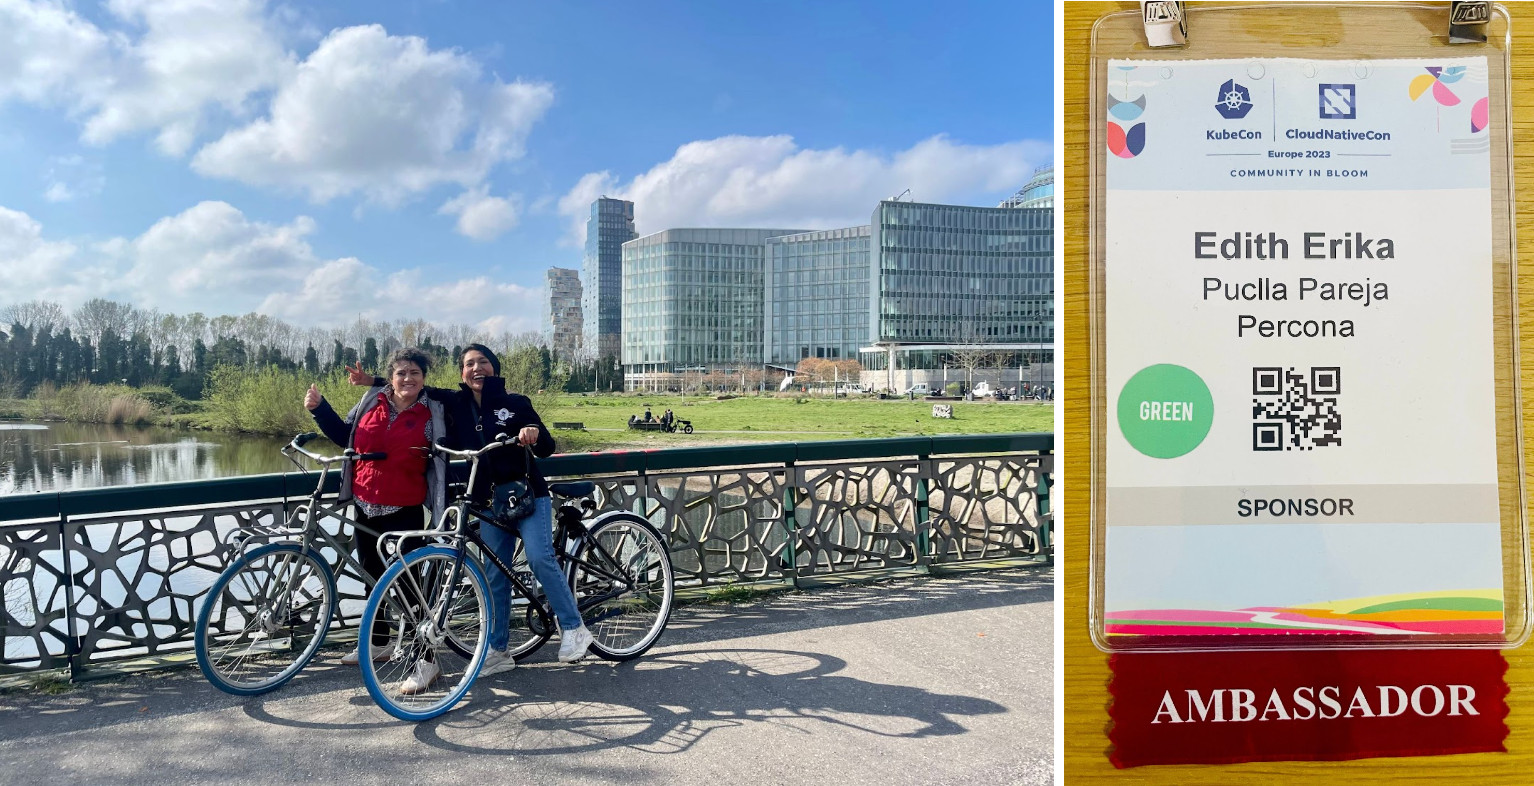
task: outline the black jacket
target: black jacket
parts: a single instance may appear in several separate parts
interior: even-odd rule
[[[487,377],[482,384],[481,404],[476,404],[473,393],[464,383],[457,390],[425,387],[424,395],[444,404],[447,412],[447,443],[450,448],[464,450],[481,448],[503,432],[514,439],[522,428],[529,425],[538,427],[539,437],[531,449],[536,458],[545,458],[556,451],[556,442],[526,396],[506,391],[504,377]],[[472,498],[487,500],[493,485],[527,478],[536,496],[549,495],[546,481],[535,465],[532,472],[528,473],[527,450],[516,444],[509,444],[486,454],[481,460],[479,473]]]

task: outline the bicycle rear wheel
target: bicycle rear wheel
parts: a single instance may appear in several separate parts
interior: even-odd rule
[[[275,543],[250,550],[232,562],[211,586],[195,623],[195,651],[199,668],[213,685],[230,694],[245,696],[262,694],[279,687],[299,672],[322,645],[331,620],[336,592],[332,575],[319,555],[294,543]]]
[[[573,589],[584,623],[593,636],[591,650],[604,659],[626,661],[640,656],[656,642],[667,624],[673,601],[673,571],[667,548],[659,533],[644,519],[635,514],[619,513],[602,519],[582,542],[573,564]]]
[[[385,570],[368,599],[359,630],[359,653],[365,685],[372,698],[388,713],[403,720],[423,721],[446,712],[466,695],[477,676],[486,651],[489,598],[485,580],[478,564],[471,559],[461,560],[452,548],[436,546],[415,549]],[[387,632],[386,659],[374,662],[372,636],[376,620]],[[467,657],[460,652],[471,649]]]

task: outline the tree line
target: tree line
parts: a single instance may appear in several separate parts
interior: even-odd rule
[[[361,319],[343,328],[301,328],[259,313],[236,316],[176,315],[95,298],[71,312],[51,301],[31,301],[0,308],[0,398],[24,398],[44,384],[59,388],[80,383],[168,386],[184,399],[201,399],[210,371],[222,367],[258,370],[271,368],[317,377],[361,361],[364,368],[381,373],[380,362],[399,347],[416,346],[433,356],[438,364],[452,365],[462,346],[479,342],[506,352],[502,365],[514,366],[523,383],[587,391],[615,374],[612,359],[570,367],[554,358],[536,333],[490,335],[467,325],[438,326],[420,319],[376,323]]]

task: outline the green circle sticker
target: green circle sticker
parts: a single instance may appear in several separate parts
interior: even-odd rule
[[[1174,458],[1187,454],[1201,444],[1211,428],[1213,417],[1212,396],[1206,384],[1197,374],[1185,367],[1169,364],[1158,364],[1143,369],[1130,378],[1120,393],[1117,410],[1119,426],[1126,440],[1139,452],[1154,458]]]

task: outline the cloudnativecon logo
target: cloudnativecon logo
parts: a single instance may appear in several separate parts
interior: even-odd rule
[[[1323,84],[1319,84],[1319,118],[1324,119],[1338,119],[1349,120],[1356,119],[1357,113],[1356,88],[1354,84]]]

